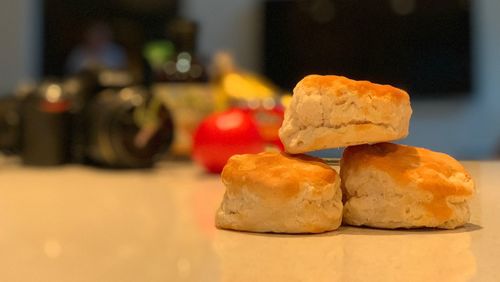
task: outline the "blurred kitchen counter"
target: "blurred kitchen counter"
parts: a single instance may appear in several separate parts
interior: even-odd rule
[[[474,200],[472,223],[455,231],[391,231],[346,227],[342,227],[339,231],[316,235],[288,235],[258,234],[218,230],[213,225],[214,213],[225,191],[217,176],[208,175],[190,163],[163,163],[153,170],[105,170],[71,165],[57,168],[25,168],[0,159],[0,281],[228,281],[498,281],[500,258],[500,162],[464,162],[476,181],[478,193]]]

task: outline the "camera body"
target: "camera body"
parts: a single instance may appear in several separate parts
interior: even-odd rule
[[[121,71],[101,70],[102,71],[86,72],[61,80],[47,79],[35,86],[0,100],[0,150],[6,153],[19,154],[24,164],[41,166],[56,165],[67,163],[80,163],[117,168],[139,168],[150,167],[168,151],[173,139],[173,122],[169,111],[166,106],[145,87],[135,86],[129,74]]]

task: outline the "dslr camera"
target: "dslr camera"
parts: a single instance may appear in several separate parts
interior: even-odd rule
[[[173,124],[170,112],[164,103],[144,86],[137,86],[128,72],[108,70],[82,72],[62,80],[46,79],[37,85],[20,87],[15,94],[0,98],[0,149],[3,153],[20,155],[23,163],[27,165],[46,166],[68,163],[79,163],[118,168],[141,168],[150,167],[166,154],[173,140]]]

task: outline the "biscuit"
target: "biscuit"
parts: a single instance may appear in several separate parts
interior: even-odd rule
[[[348,147],[343,153],[340,172],[345,205],[344,205],[343,223],[358,226],[362,225],[380,228],[406,228],[429,227],[452,229],[467,223],[470,217],[469,200],[474,193],[474,183],[469,174],[460,163],[448,155],[421,148],[387,143]]]
[[[256,232],[295,233],[318,233],[336,229],[340,225],[342,217],[342,207],[340,183],[340,178],[336,171],[319,159],[302,155],[290,155],[278,152],[266,152],[257,154],[236,155],[230,158],[222,173],[222,180],[227,189],[222,202],[216,214],[216,226],[220,228]]]
[[[295,87],[292,100],[285,112],[285,118],[278,134],[288,153],[301,153],[323,149],[342,147],[353,145],[391,141],[403,138],[408,135],[410,117],[412,113],[409,96],[405,91],[391,86],[372,83],[368,81],[356,81],[340,76],[330,76],[310,75],[300,81]]]

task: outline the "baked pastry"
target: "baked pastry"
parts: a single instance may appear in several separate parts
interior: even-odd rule
[[[286,109],[284,121],[279,132],[280,138],[288,153],[301,153],[323,149],[341,147],[352,145],[390,141],[403,138],[408,135],[409,123],[412,112],[408,94],[404,91],[391,86],[372,83],[368,81],[356,81],[340,76],[331,76],[308,75],[296,85],[290,106]]]
[[[433,227],[448,229],[452,229],[467,223],[470,217],[469,200],[474,192],[474,183],[469,174],[460,163],[448,155],[421,148],[387,143],[381,143],[373,145],[363,145],[348,147],[344,152],[341,162],[341,175],[344,198],[344,223],[358,226],[362,225],[381,228],[400,228]]]
[[[220,228],[258,232],[293,233],[316,233],[334,230],[340,225],[342,217],[342,199],[340,185],[340,178],[335,170],[319,159],[303,155],[290,155],[278,152],[264,152],[257,154],[236,155],[230,158],[222,172],[222,180],[226,187],[226,191],[221,205],[216,214],[216,226]]]

